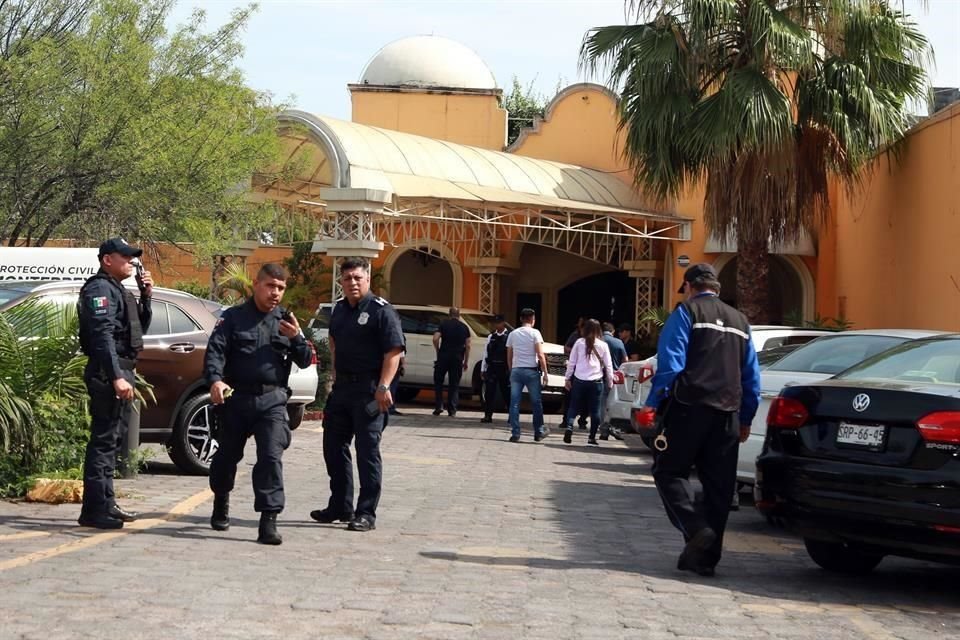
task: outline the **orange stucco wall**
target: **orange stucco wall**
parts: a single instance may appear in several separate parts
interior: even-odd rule
[[[899,163],[894,162],[885,154],[878,157],[864,177],[863,189],[851,197],[838,188],[835,197],[835,265],[832,274],[827,268],[828,253],[822,251],[821,288],[833,279],[836,290],[822,289],[819,302],[826,309],[845,309],[846,317],[859,328],[902,327],[960,331],[960,264],[954,255],[960,243],[960,103],[919,124],[908,140]]]
[[[432,93],[420,93],[408,91],[368,91],[357,89],[351,92],[353,122],[499,151],[505,147],[507,114],[500,106],[497,95],[475,95]]]

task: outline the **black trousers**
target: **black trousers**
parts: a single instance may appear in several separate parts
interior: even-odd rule
[[[510,380],[506,365],[489,364],[485,373],[484,390],[484,413],[486,418],[492,418],[496,404],[496,393],[499,390],[504,403],[509,410],[510,396]]]
[[[279,389],[260,395],[247,394],[237,391],[220,407],[221,425],[218,441],[219,447],[210,464],[209,486],[215,494],[229,493],[234,487],[238,463],[242,460],[248,436],[253,435],[256,443],[257,460],[253,469],[252,480],[254,495],[254,507],[256,512],[279,512],[283,510],[285,502],[282,462],[282,455],[291,443],[292,433],[289,427],[286,409],[287,393]]]
[[[84,486],[82,514],[91,518],[104,514],[116,503],[113,481],[118,449],[124,435],[127,431],[132,410],[132,402],[122,401],[116,397],[112,382],[88,373],[84,377],[90,400],[91,432],[86,451],[84,466]],[[134,384],[134,372],[123,370],[123,376],[129,383]]]
[[[738,414],[695,405],[685,405],[675,402],[668,411],[665,420],[665,434],[668,440],[668,450],[656,454],[653,470],[655,482],[670,521],[683,535],[685,542],[707,526],[718,535],[714,544],[703,556],[704,564],[715,567],[721,556],[723,535],[728,518],[732,495],[735,487],[739,439]],[[693,491],[689,480],[691,468],[694,464],[703,490],[703,503],[695,504]]]
[[[332,512],[343,515],[365,515],[375,520],[382,487],[382,459],[379,447],[384,426],[384,414],[370,415],[365,408],[374,398],[376,380],[353,382],[336,382],[325,406],[323,430],[323,454],[330,485],[330,495],[328,507]],[[354,508],[354,485],[350,444],[355,439],[357,466],[360,488],[358,499]]]
[[[443,384],[445,377],[448,378],[448,395],[446,407],[450,411],[455,412],[458,406],[459,398],[459,386],[463,371],[463,355],[440,353],[435,363],[434,370],[434,381],[436,404],[438,410],[443,408]]]
[[[567,425],[567,415],[570,409],[571,397],[571,392],[564,390],[562,396],[561,414],[563,417],[563,425]],[[587,414],[585,408],[584,411],[577,416],[577,423],[580,428],[584,428],[587,422]],[[572,424],[572,419],[569,423]]]

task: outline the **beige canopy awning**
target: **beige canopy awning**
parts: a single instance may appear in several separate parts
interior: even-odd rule
[[[319,143],[329,167],[313,169],[313,179],[326,188],[381,191],[398,200],[434,199],[473,205],[519,206],[550,212],[581,213],[622,217],[686,226],[689,219],[667,213],[654,212],[635,189],[611,174],[574,165],[498,152],[316,115],[297,110],[287,110],[280,115],[280,122],[305,127],[313,141]]]

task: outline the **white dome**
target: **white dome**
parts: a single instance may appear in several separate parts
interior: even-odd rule
[[[493,74],[480,57],[472,50],[460,43],[446,38],[434,36],[411,36],[388,44],[375,55],[367,65],[360,79],[360,84],[387,86],[408,86],[428,88],[495,89],[496,83]]]

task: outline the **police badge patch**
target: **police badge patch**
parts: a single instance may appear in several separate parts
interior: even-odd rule
[[[104,296],[94,297],[91,300],[91,306],[95,315],[103,315],[107,313],[109,305],[108,298]]]
[[[366,325],[369,319],[369,313],[365,312],[361,312],[361,313],[358,318],[358,324],[360,325]]]

